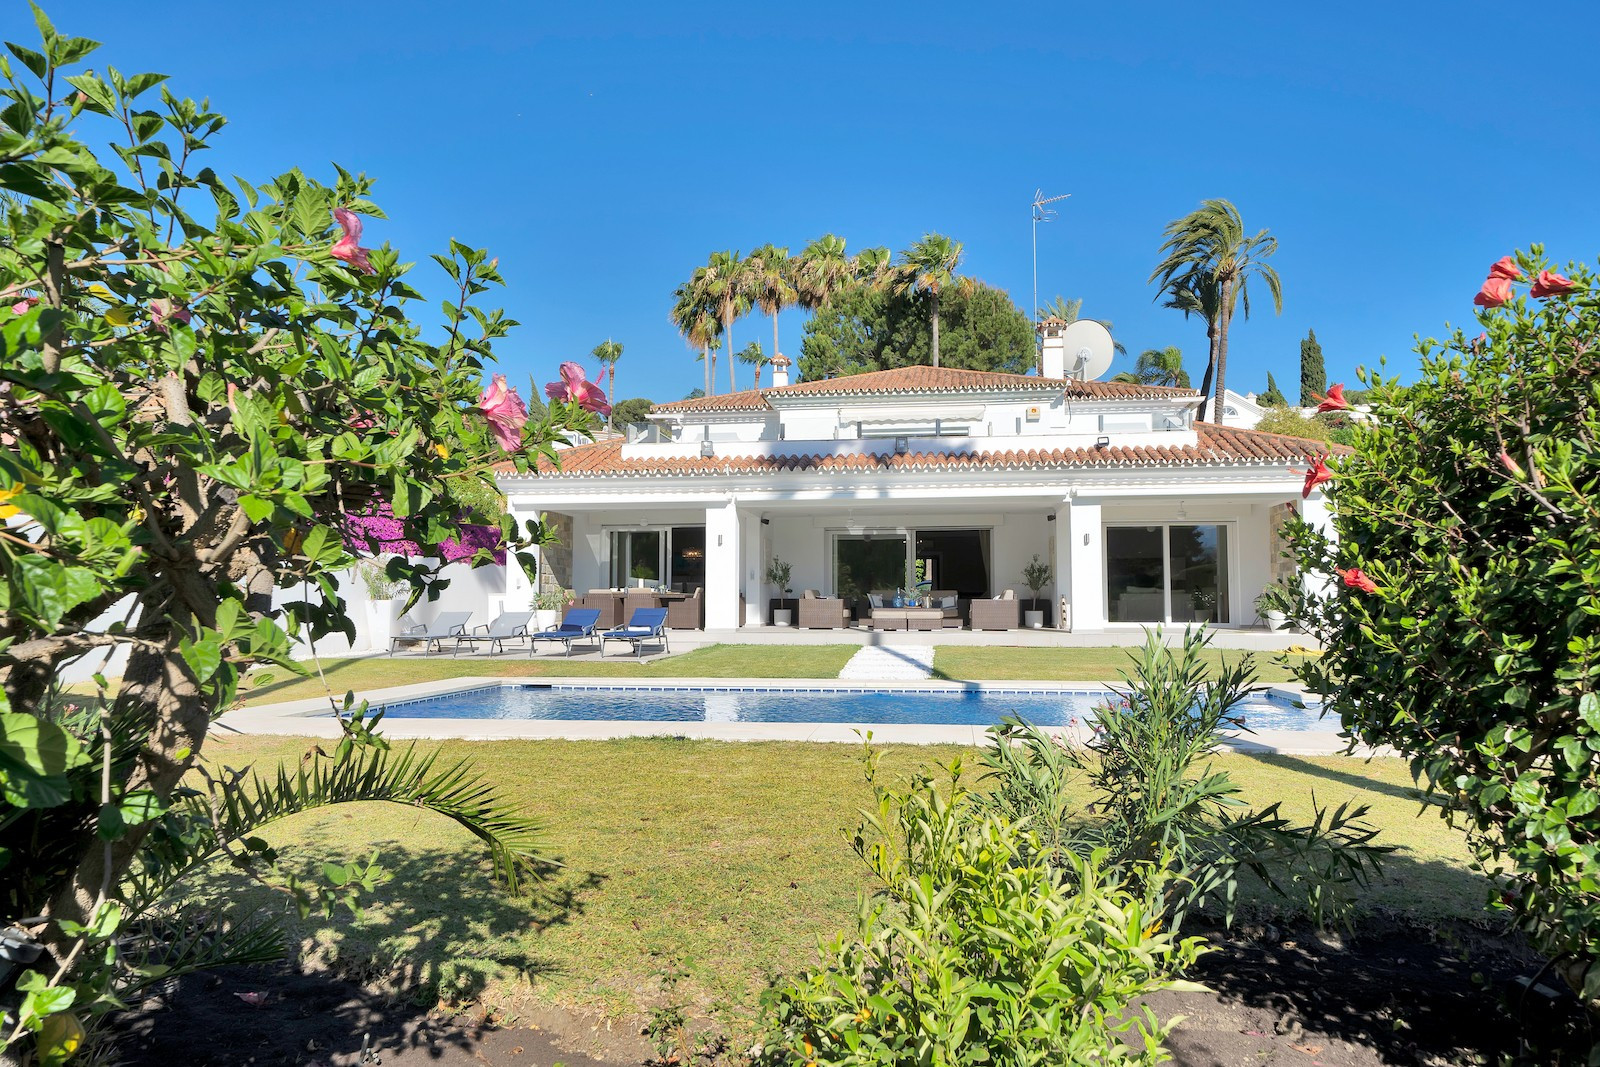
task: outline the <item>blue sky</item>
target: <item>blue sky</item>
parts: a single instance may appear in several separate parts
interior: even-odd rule
[[[1391,372],[1410,376],[1413,338],[1471,318],[1470,298],[1495,258],[1538,240],[1561,262],[1600,253],[1600,83],[1588,75],[1600,14],[1595,5],[1410,4],[806,5],[312,3],[128,5],[120,0],[76,0],[47,6],[59,29],[106,42],[91,63],[172,74],[175,92],[209,99],[231,122],[209,164],[259,180],[296,164],[326,179],[332,160],[380,179],[375,195],[391,218],[368,224],[369,243],[390,242],[418,266],[423,289],[443,297],[445,280],[425,258],[453,237],[492,248],[509,283],[502,302],[524,325],[497,350],[512,381],[551,380],[559,360],[580,358],[608,335],[625,343],[618,393],[671,401],[702,382],[701,368],[667,320],[671,291],[715,250],[775,242],[796,249],[824,231],[899,250],[931,230],[965,242],[966,271],[1031,303],[1029,200],[1035,188],[1070,194],[1057,221],[1039,228],[1040,296],[1083,297],[1085,315],[1110,319],[1129,350],[1179,344],[1197,381],[1206,361],[1203,327],[1155,304],[1148,278],[1165,223],[1213,195],[1234,200],[1250,229],[1268,228],[1279,238],[1284,312],[1274,317],[1263,292],[1251,320],[1234,323],[1228,383],[1260,390],[1270,369],[1292,399],[1298,383],[1298,340],[1315,328],[1335,381],[1387,354]],[[25,8],[13,3],[0,23],[8,40],[34,42]],[[754,315],[735,324],[733,346],[771,338],[770,321]],[[802,316],[782,316],[783,349],[798,357]]]

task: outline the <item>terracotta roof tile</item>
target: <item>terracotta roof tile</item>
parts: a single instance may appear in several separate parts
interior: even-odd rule
[[[562,451],[560,468],[541,460],[537,474],[552,477],[626,476],[636,477],[825,471],[912,470],[990,470],[1187,465],[1208,466],[1303,461],[1331,450],[1324,442],[1238,429],[1198,425],[1195,443],[1169,446],[1152,445],[1043,449],[978,447],[956,453],[858,454],[800,454],[765,456],[681,456],[669,458],[623,458],[621,441],[599,442]]]
[[[1129,383],[1040,378],[1026,375],[922,366],[914,366],[841,377],[680,401],[654,406],[653,412],[733,411],[770,409],[770,398],[794,396],[851,396],[933,392],[963,393],[989,391],[1059,389],[1074,397],[1098,399],[1178,399],[1198,396],[1194,390]]]

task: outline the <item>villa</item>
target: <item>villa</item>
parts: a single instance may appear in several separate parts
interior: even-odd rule
[[[1292,571],[1282,554],[1281,525],[1295,511],[1318,528],[1329,529],[1326,502],[1317,490],[1301,500],[1307,461],[1327,450],[1323,443],[1194,421],[1201,394],[1190,390],[1069,378],[1060,321],[1045,321],[1042,377],[917,366],[790,385],[787,358],[775,359],[772,387],[658,405],[647,434],[574,446],[528,475],[500,474],[509,509],[520,518],[544,514],[561,536],[543,559],[540,582],[583,591],[635,586],[700,596],[708,630],[768,625],[778,591],[766,579],[774,557],[791,566],[790,588],[841,597],[863,622],[869,593],[903,587],[920,566],[923,588],[958,592],[964,619],[973,600],[1032,597],[1021,571],[1037,554],[1054,579],[1041,592],[1044,625],[1080,632],[1106,632],[1158,622],[1207,622],[1228,628],[1259,625],[1254,600],[1266,585]],[[507,602],[526,602],[531,590],[517,567],[507,567]]]

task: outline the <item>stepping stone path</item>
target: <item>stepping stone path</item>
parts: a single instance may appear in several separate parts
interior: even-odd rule
[[[919,681],[927,679],[931,673],[935,649],[931,646],[912,646],[879,645],[864,647],[851,658],[839,673],[839,679],[876,681],[893,680]]]

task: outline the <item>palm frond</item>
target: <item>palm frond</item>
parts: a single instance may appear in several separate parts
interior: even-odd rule
[[[309,759],[291,770],[280,766],[272,776],[252,775],[248,781],[212,793],[188,795],[168,814],[183,823],[187,832],[151,841],[152,863],[133,888],[152,901],[186,875],[215,857],[226,846],[249,838],[266,825],[296,814],[335,804],[357,802],[390,802],[432,811],[452,820],[485,843],[490,853],[496,877],[513,893],[524,876],[537,876],[541,867],[549,865],[538,824],[519,813],[465,759],[438,770],[438,749],[421,755],[414,744],[399,752],[373,747],[357,748],[341,759]]]

